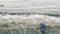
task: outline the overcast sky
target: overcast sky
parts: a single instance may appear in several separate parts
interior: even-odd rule
[[[31,7],[29,8],[34,7],[60,7],[60,0],[0,0],[0,5],[3,4],[6,6],[4,7],[21,7],[19,8],[24,7],[26,8],[27,6],[28,8]]]

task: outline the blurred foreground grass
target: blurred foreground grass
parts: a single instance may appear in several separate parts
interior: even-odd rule
[[[40,18],[36,18],[32,19],[23,19],[20,21],[20,19],[16,21],[12,20],[12,21],[4,19],[2,21],[0,20],[1,21],[0,24],[0,34],[41,34],[39,27],[39,24],[41,20]],[[60,34],[60,21],[55,19],[50,19],[50,18],[45,22],[46,26],[46,34]],[[18,22],[19,20],[20,22]]]
[[[29,26],[25,26],[23,27],[19,26],[21,27],[13,26],[9,26],[9,24],[1,24],[0,27],[0,34],[41,34],[39,27],[39,25],[35,26],[36,25]],[[60,32],[59,33],[60,29],[60,26],[55,25],[57,26],[52,26],[46,25],[46,34],[59,34]]]

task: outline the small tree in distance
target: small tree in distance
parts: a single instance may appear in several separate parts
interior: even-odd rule
[[[4,7],[3,3],[2,5],[1,3],[0,7]]]

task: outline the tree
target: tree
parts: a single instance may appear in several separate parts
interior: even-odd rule
[[[4,7],[3,3],[2,5],[1,3],[0,7]]]

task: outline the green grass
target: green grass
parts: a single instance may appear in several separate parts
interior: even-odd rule
[[[8,24],[3,24],[1,25],[0,26],[0,34],[41,34],[39,27],[40,26],[29,26],[21,27],[17,27],[11,26],[13,27],[8,26]],[[50,26],[46,26],[46,32],[44,33],[49,34],[59,34],[60,28],[60,26],[52,26],[54,27]]]
[[[0,9],[0,13],[6,12],[9,13],[33,13],[31,14],[36,13],[40,13],[49,15],[60,16],[60,12],[58,8],[39,8],[37,9]]]

